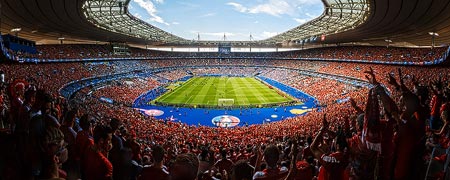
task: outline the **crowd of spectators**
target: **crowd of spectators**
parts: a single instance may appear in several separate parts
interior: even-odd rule
[[[303,58],[312,58],[335,59],[360,60],[375,61],[387,61],[410,62],[416,62],[433,61],[439,58],[444,54],[447,49],[446,47],[439,47],[434,49],[424,48],[415,48],[393,47],[383,47],[361,46],[348,46],[344,47],[333,47],[310,49],[297,54],[290,57]]]
[[[98,98],[102,97],[111,98],[114,102],[118,103],[125,104],[131,107],[135,99],[140,95],[151,89],[158,87],[160,83],[152,78],[135,78],[131,79],[123,79],[111,82],[94,91],[91,95]]]
[[[216,75],[235,76],[252,76],[260,72],[260,70],[265,69],[266,68],[256,68],[236,67],[212,67],[210,68],[207,67],[203,68],[196,68],[192,70],[193,74],[198,75]]]
[[[444,179],[444,172],[447,168],[445,149],[449,148],[448,123],[449,100],[448,67],[410,67],[358,64],[346,64],[331,62],[314,62],[286,60],[262,61],[247,59],[234,60],[190,59],[186,60],[176,60],[141,61],[138,65],[65,63],[61,64],[1,64],[0,68],[5,72],[7,86],[1,90],[1,151],[0,174],[5,179],[62,178],[75,179],[216,179],[348,179],[424,179],[428,169],[429,178]],[[283,71],[271,68],[234,68],[249,74],[260,72],[265,76],[300,89],[317,98],[326,105],[305,115],[262,125],[241,126],[233,128],[214,128],[202,126],[191,126],[178,122],[144,116],[136,110],[119,105],[104,103],[87,95],[89,87],[82,89],[71,101],[58,97],[58,89],[67,83],[81,78],[105,75],[111,69],[122,67],[132,70],[140,68],[135,66],[152,67],[207,65],[260,65],[307,69],[315,71],[366,79],[374,86],[370,89],[350,87],[335,81],[300,75],[293,71]],[[118,92],[126,92],[135,96],[142,92],[143,88],[112,86],[94,93],[120,99]],[[174,79],[185,74],[187,70],[180,70],[178,74],[160,73],[161,77]],[[131,81],[146,84],[150,88],[158,85],[152,79]],[[331,101],[351,97],[347,102],[339,103]],[[205,71],[217,72],[219,68],[210,68]],[[98,70],[91,66],[102,66]],[[129,101],[133,97],[128,97],[123,101]],[[437,149],[433,155],[432,148]]]
[[[181,69],[176,69],[168,71],[164,71],[157,73],[153,74],[155,75],[171,81],[175,81],[179,79],[189,75],[187,71],[188,70],[183,68]]]
[[[111,50],[113,48],[109,45],[91,44],[60,44],[58,45],[41,45],[37,46],[38,55],[37,53],[33,58],[46,59],[76,59],[93,58],[110,57],[114,56]]]
[[[412,48],[396,47],[374,46],[342,46],[315,48],[310,49],[282,52],[252,52],[248,53],[234,52],[225,55],[218,52],[180,52],[160,51],[144,49],[133,47],[129,47],[130,54],[124,55],[118,55],[113,52],[113,45],[97,44],[62,44],[58,45],[36,45],[38,54],[25,54],[18,52],[9,51],[7,52],[18,57],[35,58],[42,60],[55,59],[77,59],[81,60],[95,58],[181,58],[229,58],[270,59],[285,58],[290,59],[331,60],[337,61],[342,60],[360,60],[372,62],[376,61],[385,62],[413,62],[417,63],[432,62],[441,58],[447,51],[449,47],[437,47],[433,49],[427,48]]]

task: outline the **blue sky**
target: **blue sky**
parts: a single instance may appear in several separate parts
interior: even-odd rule
[[[319,0],[131,0],[129,6],[129,10],[131,14],[149,23],[166,31],[187,39],[197,39],[197,34],[200,34],[200,40],[222,40],[225,33],[226,39],[231,41],[242,40],[250,40],[250,33],[255,41],[265,39],[286,31],[321,15],[323,11],[323,3]]]

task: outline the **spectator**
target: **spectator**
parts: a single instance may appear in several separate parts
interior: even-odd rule
[[[34,88],[28,88],[24,95],[25,96],[25,100],[19,110],[17,122],[15,132],[17,140],[17,151],[21,156],[19,162],[21,167],[27,172],[31,172],[29,160],[33,157],[29,157],[32,152],[30,144],[30,138],[29,136],[32,106],[34,106],[36,96],[36,92]]]
[[[285,167],[278,167],[277,164],[279,160],[280,154],[278,147],[274,145],[269,145],[264,151],[264,159],[266,163],[267,167],[261,171],[257,171],[253,176],[253,179],[284,179],[288,174],[288,169]],[[256,167],[259,167],[257,166],[261,163],[257,163]],[[261,161],[259,157],[258,162],[260,162]]]
[[[84,173],[86,170],[87,165],[82,163],[86,163],[88,162],[86,159],[86,154],[89,148],[94,145],[93,132],[93,127],[94,125],[91,119],[90,115],[86,114],[80,118],[80,126],[82,129],[81,131],[77,133],[76,139],[75,142],[75,146],[74,157],[77,162],[77,166],[80,167],[81,177],[85,177]]]
[[[123,180],[137,180],[139,173],[140,175],[143,168],[143,167],[137,163],[137,162],[132,159],[133,154],[131,149],[128,147],[124,147],[121,151],[121,155],[122,155],[119,160],[119,164],[118,166],[114,166],[119,172],[116,179]],[[159,179],[155,177],[154,177],[152,178]]]
[[[121,154],[121,150],[123,147],[123,139],[119,136],[120,134],[120,130],[119,130],[122,125],[122,121],[118,119],[114,118],[112,118],[110,122],[110,126],[112,131],[112,144],[113,148],[109,151],[109,155],[108,158],[112,164],[113,166],[118,167],[119,165],[119,160],[122,155]],[[117,176],[116,176],[119,171],[115,171],[114,177],[116,177],[116,178],[113,179],[117,179]]]
[[[171,180],[196,180],[197,178],[197,174],[199,165],[199,161],[197,157],[195,155],[191,154],[181,154],[176,157],[176,158],[173,164],[170,168],[170,174]]]
[[[23,103],[25,88],[25,82],[19,81],[14,81],[16,82],[11,85],[13,85],[12,89],[13,89],[12,95],[11,106],[11,130],[13,132],[15,132],[16,125],[19,118],[19,113],[21,106],[22,108]]]
[[[207,149],[203,149],[200,154],[199,156],[200,158],[199,167],[199,173],[203,173],[212,168],[214,161],[214,152],[211,148],[209,151]]]
[[[441,114],[439,111],[442,104],[443,99],[442,90],[442,82],[436,82],[432,84],[432,91],[433,95],[430,104],[431,110],[430,125],[430,129],[435,130],[440,129],[441,124],[440,115]]]
[[[45,91],[39,89],[36,93],[36,101],[31,107],[30,134],[31,152],[28,156],[34,175],[39,176],[53,172],[47,157],[42,155],[49,150],[42,147],[47,127],[57,127],[62,117],[55,114],[69,114],[63,100],[59,105],[51,105],[55,96],[42,96],[47,92],[57,94],[60,87],[74,80],[91,77],[96,80],[105,80],[102,76],[111,73],[125,73],[130,71],[162,67],[209,65],[231,65],[236,67],[167,68],[170,70],[153,74],[148,78],[116,79],[113,84],[97,91],[95,86],[87,86],[73,94],[70,104],[79,107],[79,111],[100,119],[107,119],[111,114],[124,121],[116,124],[102,120],[97,121],[97,125],[85,115],[79,120],[83,130],[76,135],[75,150],[68,146],[69,160],[75,151],[76,158],[81,160],[82,179],[88,179],[87,168],[91,166],[88,157],[92,157],[92,148],[101,146],[93,144],[92,129],[109,123],[117,129],[112,139],[115,148],[117,142],[121,141],[124,148],[118,152],[119,162],[113,165],[114,173],[118,169],[123,171],[121,178],[134,177],[141,157],[148,157],[150,150],[156,144],[163,144],[167,152],[167,158],[159,164],[169,167],[170,172],[175,172],[174,179],[189,178],[198,161],[185,154],[199,155],[199,173],[212,169],[211,174],[203,177],[248,177],[247,165],[237,163],[228,174],[210,167],[215,157],[223,156],[226,160],[236,161],[240,159],[246,160],[260,169],[262,158],[258,148],[251,152],[252,148],[260,145],[277,144],[279,156],[274,165],[269,165],[267,158],[263,169],[286,169],[290,164],[288,180],[320,175],[319,180],[328,174],[338,174],[337,178],[341,177],[341,169],[347,161],[350,165],[343,172],[356,179],[423,179],[425,174],[424,159],[443,165],[447,154],[431,157],[431,148],[449,147],[448,126],[445,105],[427,101],[438,93],[441,104],[448,104],[446,80],[450,78],[447,67],[391,66],[372,64],[286,60],[224,59],[189,59],[175,60],[123,61],[92,63],[32,64],[0,64],[0,69],[5,69],[13,77],[24,79],[34,78],[37,86],[49,90]],[[290,86],[300,89],[314,97],[324,106],[319,110],[313,110],[307,114],[272,123],[229,128],[211,128],[203,126],[191,126],[183,123],[160,120],[154,117],[145,117],[135,110],[121,105],[132,103],[137,96],[166,82],[172,81],[186,76],[188,71],[194,74],[211,74],[220,73],[234,75],[253,75],[257,73]],[[331,49],[311,50],[310,54],[287,53],[279,56],[310,58],[346,58],[376,60],[378,55],[395,52],[390,58],[383,57],[386,61],[397,60],[403,53],[401,49],[387,50],[380,48],[366,48],[377,52],[366,54],[365,48],[359,47],[352,48],[347,47],[342,49]],[[301,75],[297,69],[331,75],[346,80],[365,79],[362,69],[373,67],[373,74],[387,74],[389,78],[376,81],[369,77],[372,88],[350,86],[332,79]],[[364,120],[367,114],[377,118],[376,134],[383,137],[368,146],[367,132],[364,137]],[[297,161],[295,156],[289,157],[291,138],[300,135],[300,142],[307,141],[307,147],[293,146],[304,152],[303,161]],[[322,128],[320,121],[324,113],[329,115],[327,127],[317,141],[317,148],[324,152],[324,156],[318,156],[312,152],[314,144],[311,137]],[[438,116],[446,125],[427,131],[426,127],[434,126],[425,122],[427,118]],[[11,143],[17,152],[23,152],[23,148],[16,139],[3,140],[1,135],[0,142],[15,142],[2,144],[6,151]],[[341,99],[351,97],[355,105],[372,107],[364,109],[350,109],[348,103],[336,103],[336,99]],[[404,82],[394,82],[390,77],[398,68],[409,74],[399,75]],[[7,110],[11,107],[10,98],[4,97],[2,115],[10,120]],[[107,104],[98,102],[98,96],[108,97],[121,104]],[[242,165],[246,173],[235,176],[233,170]],[[425,150],[424,139],[432,139],[434,135],[436,141],[428,143],[430,149]],[[22,129],[22,122],[17,121],[16,134]],[[70,127],[65,117],[61,130]],[[176,55],[160,53],[164,56],[170,57],[187,55],[182,53]],[[77,50],[64,50],[67,57],[80,55],[66,52]],[[84,86],[95,81],[82,81],[77,85]],[[68,143],[72,131],[68,130],[65,137]],[[341,146],[343,139],[349,146],[343,150]],[[31,176],[29,168],[23,168],[24,174]],[[259,53],[254,56],[267,57],[271,54]],[[380,163],[378,172],[373,170],[376,162]],[[0,153],[13,157],[21,157],[10,153]],[[130,160],[130,152],[128,148],[132,148],[132,158],[136,163]],[[218,149],[228,149],[224,156]],[[270,66],[293,68],[291,69],[277,69]],[[411,91],[406,87],[414,85],[415,90]],[[416,61],[422,61],[432,56],[426,56]],[[8,160],[5,164],[11,164],[10,168],[16,166]],[[257,68],[244,66],[250,65],[261,65]],[[147,52],[139,52],[142,56],[148,56]],[[25,92],[25,105],[29,106]],[[203,147],[209,147],[209,151],[202,151]],[[16,176],[10,179],[27,179]],[[187,176],[177,176],[184,171]],[[417,50],[418,54],[429,50]],[[427,93],[428,88],[432,89],[431,94]],[[111,160],[114,153],[109,152]],[[341,135],[338,139],[335,132]],[[439,76],[443,79],[439,84]],[[317,174],[319,167],[322,172]],[[279,162],[286,167],[279,166]],[[370,92],[371,97],[366,96]]]
[[[32,108],[35,102],[36,96],[36,91],[35,89],[31,87],[32,88],[28,88],[24,94],[24,101],[22,105],[19,110],[17,122],[16,131],[17,133],[22,135],[26,137],[28,137],[29,129],[29,122],[31,118],[31,114]]]
[[[336,151],[331,153],[326,154],[318,148],[319,144],[320,143],[324,133],[331,133],[328,128],[329,125],[324,115],[322,128],[319,131],[311,145],[311,150],[316,158],[318,159],[322,166],[321,166],[318,177],[318,180],[325,180],[334,179],[341,180],[348,179],[348,173],[345,172],[348,164],[348,157],[347,150],[348,146],[344,135],[342,131],[338,132],[334,140],[336,144]]]
[[[107,157],[108,153],[112,146],[111,142],[112,136],[112,131],[110,127],[102,125],[97,125],[94,130],[94,145],[88,148],[86,154],[85,153],[86,158],[84,160],[87,162],[81,164],[86,165],[84,173],[87,179],[109,180],[112,179],[113,173],[113,167]]]
[[[247,161],[243,160],[239,160],[239,161],[235,163],[232,169],[231,174],[231,180],[252,180],[254,169]]]
[[[220,158],[214,165],[219,171],[219,172],[223,172],[225,170],[229,174],[231,173],[231,169],[233,165],[233,162],[229,159],[227,157],[227,151],[224,149],[223,148],[220,152],[221,156],[221,160]]]
[[[66,173],[60,169],[60,166],[67,160],[68,156],[68,152],[66,147],[66,143],[64,141],[64,135],[59,129],[55,127],[50,126],[46,129],[45,134],[43,148],[44,148],[42,162],[42,172],[40,176],[41,179],[66,179]]]
[[[164,165],[163,162],[165,153],[164,149],[161,146],[157,145],[153,147],[152,151],[153,163],[149,166],[145,166],[142,170],[142,175],[138,178],[144,180],[149,179],[155,179],[168,180],[169,178],[169,174],[167,169]]]
[[[64,119],[63,124],[60,128],[64,135],[64,139],[67,144],[67,148],[69,153],[67,162],[63,164],[63,168],[68,174],[68,179],[78,179],[79,177],[79,170],[76,164],[76,158],[75,154],[76,150],[76,138],[77,134],[73,128],[76,115],[75,111],[72,110],[67,112]]]
[[[42,170],[42,159],[40,155],[43,151],[42,147],[44,134],[47,128],[52,127],[59,128],[59,124],[57,119],[50,114],[50,108],[52,101],[52,99],[50,95],[44,91],[38,90],[36,93],[36,109],[40,109],[35,115],[31,117],[30,123],[29,136],[29,140],[31,148],[30,147],[30,152],[32,171],[32,176],[39,176]]]

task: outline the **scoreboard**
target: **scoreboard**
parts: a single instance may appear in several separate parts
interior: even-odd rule
[[[219,44],[218,49],[219,54],[230,54],[231,52],[231,44]]]

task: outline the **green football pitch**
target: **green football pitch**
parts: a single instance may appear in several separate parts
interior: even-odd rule
[[[271,88],[254,78],[250,77],[194,77],[177,87],[154,100],[153,103],[168,105],[195,106],[217,107],[226,106],[244,106],[275,105],[294,101],[293,98],[274,88]]]

